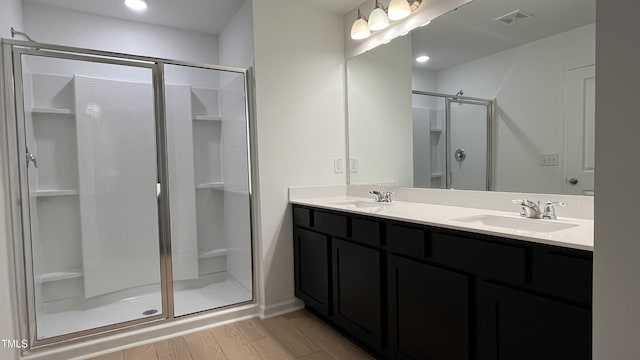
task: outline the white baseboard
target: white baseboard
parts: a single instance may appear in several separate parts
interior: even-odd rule
[[[261,316],[262,319],[265,319],[282,315],[288,313],[296,311],[304,308],[304,304],[300,299],[294,298],[289,300],[274,304],[265,306],[263,305],[260,306]]]

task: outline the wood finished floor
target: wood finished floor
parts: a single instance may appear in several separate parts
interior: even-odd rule
[[[294,359],[307,360],[372,359],[370,356],[335,331],[306,311],[302,310],[296,312],[264,320],[256,318],[190,334],[93,358],[93,360],[157,360],[262,359],[267,360]]]

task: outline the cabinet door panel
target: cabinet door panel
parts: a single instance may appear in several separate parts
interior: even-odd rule
[[[390,343],[393,357],[399,359],[423,359],[456,360],[469,359],[469,313],[471,301],[469,288],[470,280],[467,276],[403,258],[389,256],[389,295]]]
[[[295,294],[309,306],[325,315],[329,315],[329,280],[330,276],[329,259],[329,240],[327,236],[296,227],[294,236],[295,266]]]
[[[333,287],[334,309],[333,315],[334,321],[354,336],[368,345],[377,352],[381,350],[381,256],[380,251],[340,240],[333,239]]]
[[[478,289],[478,359],[483,360],[508,359],[531,360],[564,360],[568,359],[583,360],[591,359],[591,311],[543,297],[487,283],[480,283]]]

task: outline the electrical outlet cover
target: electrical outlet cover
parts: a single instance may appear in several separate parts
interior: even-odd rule
[[[540,163],[541,166],[558,166],[559,164],[559,158],[561,156],[557,153],[550,153],[548,154],[541,154]]]
[[[357,173],[359,168],[358,167],[358,158],[350,158],[350,172],[353,173]]]
[[[343,163],[343,158],[339,157],[335,158],[334,159],[334,173],[336,174],[340,174],[344,172]]]

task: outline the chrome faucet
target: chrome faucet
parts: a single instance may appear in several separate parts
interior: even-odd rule
[[[540,202],[535,202],[525,199],[521,200],[512,200],[512,202],[521,205],[521,209],[520,216],[528,218],[539,219],[556,220],[557,218],[555,207],[555,205],[562,206],[566,206],[566,203],[562,202],[547,201],[541,211]]]
[[[394,193],[390,191],[384,191],[372,190],[368,193],[374,195],[374,200],[377,202],[389,203],[393,202],[391,197]]]
[[[540,219],[540,206],[539,202],[536,203],[527,199],[520,199],[518,200],[512,200],[513,203],[521,205],[520,216],[528,218]]]
[[[566,206],[566,203],[562,202],[547,201],[544,207],[543,213],[541,217],[543,219],[556,220],[557,218],[555,207],[555,205],[562,206]]]

